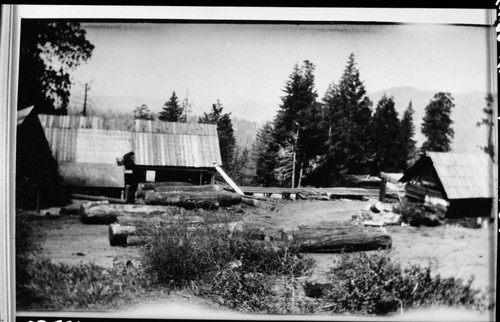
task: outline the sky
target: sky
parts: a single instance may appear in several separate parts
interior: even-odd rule
[[[219,98],[228,113],[244,106],[250,119],[269,117],[279,107],[285,84],[295,65],[307,60],[315,64],[316,90],[321,99],[330,84],[340,79],[350,53],[354,53],[361,77],[369,93],[395,87],[408,86],[423,90],[463,93],[476,91],[489,92],[492,85],[488,76],[493,68],[491,64],[488,28],[438,24],[346,24],[310,25],[298,24],[144,23],[82,23],[88,39],[95,47],[91,59],[77,68],[72,74],[75,84],[72,91],[75,103],[82,99],[84,83],[90,83],[89,98],[94,98],[95,108],[105,108],[98,103],[108,102],[106,108],[133,110],[133,106],[122,106],[126,98],[142,99],[156,113],[174,90],[181,99],[187,95],[194,105],[192,113],[203,114]],[[116,106],[109,100],[98,100],[103,96],[116,98]],[[256,106],[254,112],[247,106]]]

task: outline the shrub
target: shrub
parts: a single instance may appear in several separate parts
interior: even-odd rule
[[[52,263],[48,258],[32,259],[26,269],[27,279],[19,285],[17,304],[19,309],[69,310],[82,309],[86,310],[107,309],[120,306],[133,300],[135,296],[143,290],[143,285],[147,284],[144,276],[138,268],[130,267],[105,269],[94,264],[69,265],[60,263]]]
[[[450,306],[459,305],[475,309],[484,308],[479,295],[480,291],[471,288],[472,278],[465,284],[459,279],[431,276],[430,268],[423,268],[415,265],[405,268],[390,260],[390,251],[381,251],[371,255],[363,253],[355,254],[343,254],[340,258],[339,266],[331,272],[330,281],[334,287],[325,294],[324,299],[329,302],[328,309],[335,313],[387,314],[396,312],[403,309],[435,305],[445,305]]]
[[[241,233],[230,234],[227,226],[222,225],[218,226],[204,225],[193,229],[187,222],[181,220],[174,224],[166,224],[159,222],[144,228],[148,231],[145,245],[142,249],[143,259],[147,272],[154,276],[158,282],[168,284],[183,285],[187,282],[200,279],[210,273],[220,271],[232,261],[240,260],[244,272],[253,273],[278,274],[294,274],[299,275],[311,266],[310,262],[303,259],[294,246],[286,244],[280,245],[275,245],[252,239],[247,234]]]
[[[443,219],[445,216],[445,211],[439,207],[432,205],[428,205],[421,203],[405,200],[402,202],[397,204],[394,208],[394,212],[401,214],[403,222],[410,224],[412,226],[418,227],[423,224],[426,224],[426,217],[429,215],[435,215],[439,218]]]
[[[245,273],[241,267],[228,267],[214,274],[209,278],[203,281],[199,282],[196,291],[197,295],[209,297],[215,302],[230,309],[237,310],[242,312],[263,313],[269,313],[273,305],[269,299],[275,294],[271,287],[272,281],[268,275],[261,273]]]

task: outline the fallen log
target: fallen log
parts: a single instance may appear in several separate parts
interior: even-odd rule
[[[138,219],[150,218],[152,216],[162,216],[166,217],[170,216],[183,214],[182,210],[176,207],[145,205],[124,205],[110,204],[106,201],[99,202],[90,202],[83,204],[80,208],[80,219],[82,223],[89,224],[107,224],[115,222],[120,216],[132,216]]]
[[[141,199],[145,197],[146,191],[167,192],[201,192],[218,191],[222,190],[220,186],[216,185],[172,185],[169,183],[165,183],[160,182],[156,183],[139,183],[136,192],[136,198]]]
[[[180,222],[185,223],[190,225],[203,224],[204,222],[203,218],[196,216],[181,216],[177,215],[171,216],[167,216],[159,214],[160,215],[152,215],[146,216],[142,215],[138,216],[134,215],[126,214],[118,217],[116,223],[123,225],[139,225],[143,224],[147,220],[160,222],[168,224],[172,224]]]
[[[279,240],[276,233],[273,237],[273,232],[268,228],[259,223],[251,222],[235,222],[212,224],[205,225],[199,222],[187,222],[189,226],[185,227],[186,231],[190,232],[207,230],[206,231],[216,230],[221,233],[226,234],[229,236],[237,234],[244,234],[245,238],[264,241]],[[147,236],[147,232],[141,222],[136,222],[137,226],[130,223],[123,224],[121,223],[113,223],[109,225],[108,233],[111,246],[134,246],[143,244],[146,239],[138,237],[140,231],[143,237]],[[173,227],[174,221],[171,221],[171,225],[162,226],[165,228]]]
[[[249,205],[255,207],[259,207],[260,204],[258,200],[254,198],[250,198],[246,196],[242,196],[241,198],[241,202],[247,205]]]
[[[80,199],[94,201],[107,201],[111,203],[124,204],[126,203],[126,201],[122,199],[113,198],[104,196],[96,196],[81,194],[77,194],[73,193],[69,195],[71,196],[69,197],[76,199]]]
[[[297,244],[300,252],[313,253],[332,253],[345,252],[364,251],[391,248],[392,244],[392,240],[389,235],[373,231],[367,231],[359,226],[351,224],[340,224],[336,227],[332,226],[327,227],[323,226],[303,226],[283,232],[282,239],[294,240]]]
[[[145,196],[145,203],[151,205],[166,205],[182,207],[186,209],[193,209],[197,208],[210,209],[214,209],[220,206],[225,207],[231,206],[239,203],[243,200],[240,195],[223,191],[205,192],[184,192],[180,193],[176,192],[166,192],[146,191]]]
[[[127,242],[128,236],[136,233],[136,227],[134,226],[123,226],[119,224],[110,224],[108,230],[109,241],[111,246],[126,246]]]

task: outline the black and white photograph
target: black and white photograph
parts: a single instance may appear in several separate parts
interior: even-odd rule
[[[144,318],[302,318],[345,320],[430,320],[491,321],[496,314],[497,167],[497,49],[494,10],[487,9],[305,8],[231,8],[144,7],[86,8],[68,6],[32,15],[38,6],[18,6],[17,49],[11,58],[16,68],[10,79],[17,85],[8,105],[12,144],[10,198],[5,197],[12,229],[12,304],[19,316],[38,317],[53,312],[69,316]]]

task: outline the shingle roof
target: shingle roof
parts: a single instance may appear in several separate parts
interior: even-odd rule
[[[214,161],[221,165],[220,152],[216,125],[209,124],[165,122],[161,121],[107,119],[96,117],[39,115],[39,118],[56,161],[64,162],[116,164],[116,159],[129,152],[134,152],[136,165],[153,166],[211,167]]]
[[[488,198],[492,198],[494,185],[493,164],[490,156],[486,154],[462,153],[452,153],[426,152],[427,156],[429,156],[447,195],[448,199]]]

